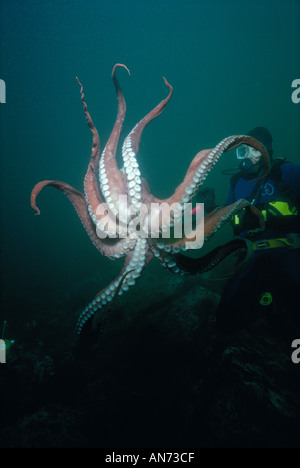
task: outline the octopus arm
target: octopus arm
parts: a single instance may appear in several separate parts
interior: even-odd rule
[[[126,194],[126,189],[123,176],[118,167],[116,159],[116,152],[126,113],[126,103],[120,86],[116,76],[116,71],[118,67],[122,67],[126,69],[129,74],[130,73],[127,67],[122,64],[116,64],[113,69],[112,73],[112,77],[117,96],[118,104],[118,111],[116,121],[108,141],[101,156],[99,171],[99,175],[101,190],[108,204],[116,216],[119,214],[119,196]]]
[[[93,140],[92,143],[92,152],[87,172],[84,181],[84,189],[87,201],[91,208],[92,214],[97,215],[97,209],[99,204],[103,203],[99,192],[96,175],[96,171],[98,167],[100,156],[100,140],[98,132],[94,125],[86,104],[85,100],[85,96],[83,91],[83,87],[78,78],[76,76],[76,79],[80,87],[80,91],[81,99],[87,123],[92,133]]]
[[[169,89],[169,93],[167,97],[163,100],[153,109],[142,119],[137,123],[128,136],[125,140],[125,144],[129,139],[131,144],[130,149],[136,154],[138,153],[139,145],[142,134],[145,128],[150,122],[161,114],[170,100],[172,96],[173,92],[173,88],[168,82],[164,76],[163,78],[164,82]]]
[[[199,258],[193,258],[180,254],[174,256],[174,260],[182,271],[186,274],[191,275],[204,274],[209,272],[215,268],[226,258],[233,254],[238,254],[234,263],[229,268],[229,273],[227,276],[217,279],[227,279],[238,273],[249,261],[252,257],[253,253],[253,247],[251,242],[246,239],[240,239],[238,238],[216,248],[207,254]]]
[[[270,161],[269,156],[264,146],[258,141],[253,138],[246,135],[236,135],[225,138],[215,148],[201,151],[197,154],[190,165],[183,182],[179,185],[172,196],[166,201],[171,204],[176,203],[186,203],[190,202],[206,179],[209,173],[216,164],[222,155],[224,153],[242,144],[246,144],[260,151],[264,160],[266,169],[265,174],[260,178],[264,178],[270,171]]]
[[[250,209],[257,218],[258,222],[259,230],[263,231],[265,228],[265,222],[262,213],[255,207],[246,200],[240,198],[240,200],[231,205],[224,207],[218,207],[210,213],[204,217],[204,230],[202,224],[196,227],[196,229],[188,233],[180,239],[172,242],[168,242],[164,239],[155,243],[156,249],[169,253],[179,253],[180,250],[196,250],[202,247],[204,241],[208,241],[213,235],[227,223],[231,221],[232,217],[243,209]]]
[[[53,187],[65,194],[72,204],[76,211],[86,231],[96,248],[103,254],[111,258],[115,258],[117,254],[121,257],[120,251],[122,244],[119,239],[100,239],[97,234],[95,225],[90,216],[85,198],[85,196],[79,191],[66,183],[58,181],[47,180],[37,183],[31,193],[31,205],[34,210],[36,210],[36,215],[40,215],[40,211],[36,204],[36,199],[38,195],[44,187],[49,186]],[[121,242],[125,242],[124,238]],[[122,254],[125,255],[124,251]]]
[[[137,210],[140,208],[140,203],[144,201],[143,195],[149,196],[150,194],[147,187],[143,187],[143,183],[141,179],[141,173],[139,169],[139,165],[137,159],[137,155],[141,136],[145,128],[152,120],[160,115],[170,100],[174,89],[172,87],[165,78],[163,78],[166,85],[169,89],[169,95],[163,100],[139,122],[135,126],[123,142],[122,154],[124,165],[124,169],[127,180],[127,186],[130,202],[135,206]]]
[[[97,314],[95,320],[97,326],[98,320],[105,321],[112,302],[116,300],[117,296],[121,295],[135,285],[136,281],[142,274],[144,270],[153,257],[153,255],[149,248],[145,239],[138,238],[134,249],[128,253],[122,270],[119,276],[97,294],[92,302],[84,309],[79,318],[77,325],[77,334],[81,334],[88,321],[94,318],[95,314]]]

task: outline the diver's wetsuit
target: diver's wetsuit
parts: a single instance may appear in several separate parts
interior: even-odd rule
[[[262,240],[281,238],[288,238],[292,232],[297,240],[295,248],[287,246],[280,248],[267,248],[255,250],[252,260],[241,272],[228,282],[217,312],[217,321],[219,329],[230,332],[241,329],[251,323],[264,314],[275,310],[284,311],[290,315],[299,326],[300,324],[299,302],[300,292],[300,250],[297,236],[300,232],[299,217],[300,183],[300,165],[289,163],[284,163],[279,166],[280,174],[280,182],[271,174],[260,186],[255,182],[249,182],[245,176],[236,179],[226,204],[230,204],[241,198],[245,198],[252,202],[251,197],[258,197],[253,204],[261,210],[268,210],[272,202],[288,202],[290,207],[293,203],[298,210],[298,215],[290,213],[284,215],[279,212],[267,212],[266,221],[266,230],[262,232],[252,233],[258,226],[256,219],[249,213],[245,213],[235,226],[235,234],[242,238],[246,238],[254,242]],[[270,293],[273,300],[269,305],[261,305],[269,302],[269,294],[264,299],[264,293]],[[257,184],[258,190],[254,189]]]

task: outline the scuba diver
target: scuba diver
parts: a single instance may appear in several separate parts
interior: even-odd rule
[[[241,199],[247,199],[256,210],[246,208],[233,217],[232,221],[235,238],[201,258],[188,258],[178,254],[176,260],[177,264],[190,275],[205,273],[207,264],[211,263],[215,266],[232,253],[235,266],[231,265],[230,274],[222,277],[209,279],[230,279],[227,283],[217,311],[217,324],[220,332],[234,332],[246,327],[267,313],[279,316],[283,314],[290,319],[294,329],[300,327],[299,301],[300,279],[300,225],[299,221],[300,199],[300,165],[285,160],[273,158],[273,141],[270,132],[264,127],[257,127],[246,134],[261,142],[269,153],[270,161],[270,170],[266,176],[264,159],[259,151],[245,144],[236,147],[236,156],[239,163],[239,169],[223,171],[225,175],[232,174],[231,186],[226,205],[230,205]],[[197,198],[205,204],[205,215],[218,208],[215,202],[215,194],[213,188],[199,190]],[[197,207],[190,212],[195,215]],[[261,226],[264,217],[265,227]]]
[[[242,198],[247,200],[262,212],[265,220],[265,230],[259,228],[257,217],[249,210],[244,210],[233,218],[234,235],[242,239],[248,239],[253,245],[253,254],[248,264],[226,284],[226,288],[217,311],[217,323],[220,331],[230,332],[239,330],[249,325],[262,316],[264,312],[287,313],[295,325],[300,325],[299,302],[300,276],[300,225],[299,220],[300,198],[300,165],[288,162],[284,159],[273,159],[272,135],[265,127],[257,127],[247,133],[262,143],[268,151],[271,162],[271,169],[268,175],[262,179],[265,170],[262,155],[256,150],[246,145],[241,145],[236,148],[236,155],[240,164],[239,171],[232,177],[230,192],[226,204],[229,205]]]

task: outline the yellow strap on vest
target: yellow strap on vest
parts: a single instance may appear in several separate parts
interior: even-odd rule
[[[266,210],[262,210],[262,212],[265,222],[267,219],[268,213],[269,213],[276,216],[297,216],[298,214],[296,207],[294,207],[290,208],[288,203],[286,202],[279,202],[275,201],[277,202],[270,202],[268,205],[268,209]],[[239,215],[235,215],[234,218],[234,222],[235,226],[240,224],[240,219]]]
[[[300,238],[298,237],[295,239],[281,238],[264,240],[258,241],[253,242],[253,246],[254,250],[263,250],[275,248],[290,247],[296,248],[300,248]]]
[[[270,202],[269,205],[269,209],[272,214],[278,215],[278,211],[281,215],[286,216],[293,216],[291,215],[297,216],[298,214],[296,207],[294,207],[290,208],[288,203],[286,202],[281,202],[277,201],[275,202]],[[272,207],[276,208],[275,209],[273,213],[272,212]]]

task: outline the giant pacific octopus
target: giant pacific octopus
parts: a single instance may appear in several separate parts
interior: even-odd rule
[[[84,182],[84,193],[63,182],[51,180],[40,181],[34,188],[31,195],[31,206],[40,214],[36,204],[36,197],[45,186],[52,186],[65,194],[73,205],[85,229],[94,245],[102,254],[111,259],[125,258],[125,262],[119,276],[95,296],[82,312],[77,323],[77,334],[81,333],[88,322],[100,311],[105,315],[105,311],[116,296],[121,295],[134,285],[152,258],[156,257],[164,267],[174,274],[181,275],[207,272],[216,266],[227,256],[242,246],[243,241],[237,239],[215,249],[208,254],[198,259],[187,257],[184,253],[187,249],[187,236],[180,238],[167,238],[162,234],[174,226],[177,220],[182,219],[186,204],[191,201],[222,154],[242,144],[246,144],[260,151],[264,159],[267,173],[269,169],[269,157],[263,145],[252,137],[245,135],[235,135],[225,138],[213,148],[200,151],[193,159],[182,182],[168,199],[160,200],[151,193],[146,180],[142,178],[138,162],[138,153],[140,140],[145,127],[162,112],[170,100],[173,92],[172,86],[163,78],[169,90],[169,95],[136,124],[124,141],[122,148],[123,167],[119,169],[116,158],[116,154],[126,110],[125,100],[116,75],[117,68],[122,67],[130,73],[125,65],[117,64],[113,68],[112,77],[118,99],[118,111],[116,121],[108,141],[101,154],[99,134],[88,111],[82,85],[76,77],[80,87],[81,99],[87,123],[92,133],[92,152]],[[248,201],[242,199],[229,206],[220,206],[204,217],[204,241],[208,240],[239,211],[246,208],[252,210],[258,217],[263,229],[263,220],[260,214]],[[140,216],[140,223],[147,223],[147,213],[143,216],[142,206],[150,207],[153,203],[172,205],[171,219],[158,218],[158,228],[155,232],[156,236],[150,235],[146,237],[139,234],[136,228],[131,228],[133,219]],[[99,208],[104,202],[107,209],[105,212]],[[122,201],[122,196],[127,196],[128,204]],[[194,244],[192,248],[200,248],[202,244]],[[110,213],[110,222],[107,224],[107,213]],[[128,205],[132,208],[128,216]],[[126,230],[127,236],[122,235]],[[154,212],[154,217],[159,215]]]

